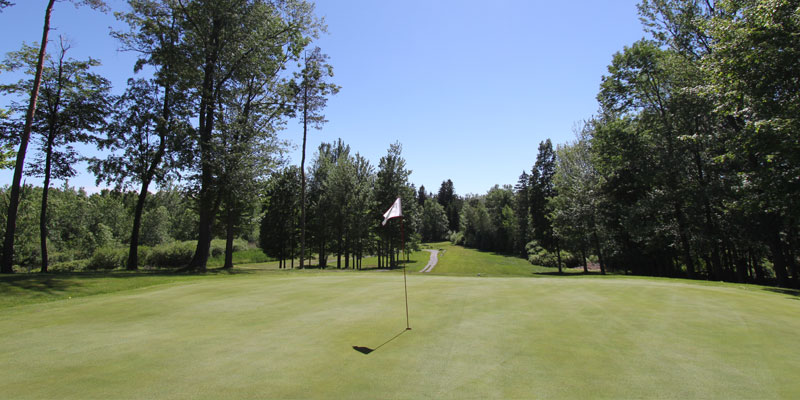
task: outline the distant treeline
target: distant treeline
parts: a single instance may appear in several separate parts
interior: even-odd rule
[[[409,250],[417,249],[421,240],[426,239],[422,224],[425,208],[417,204],[415,187],[408,181],[411,171],[406,168],[399,142],[390,146],[386,155],[380,159],[377,169],[358,153],[353,154],[349,146],[339,141],[320,145],[307,172],[306,236],[307,252],[317,254],[317,267],[326,268],[329,257],[336,256],[336,266],[342,268],[362,268],[361,259],[366,256],[378,255],[378,267],[395,267],[402,259],[402,243]],[[300,175],[298,167],[288,167],[269,180],[265,198],[265,205],[260,234],[260,246],[268,254],[280,260],[283,266],[292,267],[285,261],[298,257],[300,242]],[[382,215],[399,196],[402,203],[403,221],[392,220],[384,226]]]
[[[461,199],[460,228],[453,240],[482,249],[519,253],[534,262],[561,266],[567,260],[592,258],[606,271],[744,282],[776,283],[782,286],[799,286],[798,249],[800,245],[800,68],[800,15],[797,1],[674,1],[644,0],[638,8],[651,39],[642,39],[614,55],[598,94],[600,112],[578,129],[576,141],[554,148],[549,140],[541,143],[532,172],[523,172],[516,186],[495,187],[485,196]]]

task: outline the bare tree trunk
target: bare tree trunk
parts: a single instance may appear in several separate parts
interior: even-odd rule
[[[786,267],[786,263],[783,252],[783,245],[779,235],[778,228],[773,228],[769,242],[769,246],[772,256],[773,264],[773,268],[776,274],[778,286],[784,287],[788,284],[788,279]]]
[[[134,220],[131,235],[127,265],[127,270],[138,270],[138,249],[141,225],[141,220],[144,206],[148,193],[149,185],[152,181],[158,168],[161,163],[166,152],[166,138],[168,127],[167,125],[170,118],[170,87],[165,83],[164,88],[165,91],[163,104],[162,115],[164,121],[163,126],[159,127],[160,131],[159,136],[159,146],[142,180],[142,184],[135,209]]]
[[[562,268],[562,263],[560,251],[559,241],[557,240],[555,241],[556,245],[556,252],[558,268],[558,273],[561,274],[563,273]]]
[[[598,236],[595,228],[593,231],[592,235],[594,243],[597,253],[598,257],[598,261],[600,265],[602,275],[605,275],[605,265]]]
[[[203,69],[204,74],[201,97],[199,121],[201,170],[198,214],[199,218],[198,241],[194,255],[186,269],[200,271],[205,271],[210,250],[210,244],[213,234],[212,229],[215,210],[214,203],[212,163],[213,150],[212,138],[215,114],[214,86],[218,56],[216,48],[207,55]],[[212,27],[211,41],[213,46],[217,46],[219,39],[219,28],[215,22]]]
[[[48,258],[47,239],[48,235],[47,214],[48,200],[50,181],[52,158],[52,151],[55,132],[51,130],[47,142],[45,168],[41,206],[40,218],[41,264],[41,273],[48,273]]]
[[[33,120],[36,109],[39,90],[43,71],[43,67],[50,26],[50,20],[55,0],[49,0],[46,10],[42,38],[33,86],[27,111],[25,125],[20,140],[20,146],[17,155],[13,180],[10,195],[2,259],[0,267],[0,273],[13,273],[14,247],[14,239],[20,199],[20,190],[26,152],[31,133]]]
[[[232,269],[234,265],[233,266],[232,257],[233,251],[234,231],[235,227],[233,211],[229,208],[226,212],[227,216],[226,221],[226,240],[225,259],[223,269]]]
[[[675,215],[678,223],[679,237],[681,244],[684,262],[687,268],[687,274],[690,279],[693,279],[695,275],[695,268],[693,259],[691,255],[691,251],[685,218],[682,209],[682,204],[675,200],[674,207]]]
[[[303,138],[300,170],[301,176],[301,235],[299,268],[304,269],[305,250],[306,238],[306,204],[305,200],[306,180],[304,167],[306,155],[307,133],[308,103],[308,90],[307,85],[304,84],[303,93]]]
[[[586,274],[588,274],[588,267],[587,263],[586,252],[585,248],[582,247],[581,250],[582,260],[584,272]]]

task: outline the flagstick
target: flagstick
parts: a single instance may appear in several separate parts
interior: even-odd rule
[[[408,302],[407,295],[407,288],[406,269],[406,265],[404,262],[403,266],[404,278],[405,298],[406,312],[407,322],[407,326],[406,330],[411,330],[409,322]],[[404,217],[401,217],[401,244],[403,252],[405,256],[404,235]]]

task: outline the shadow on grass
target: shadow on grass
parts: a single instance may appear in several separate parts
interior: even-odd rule
[[[488,254],[494,256],[505,257],[503,258],[524,259],[519,256],[519,255],[512,253],[507,253],[485,250],[478,249],[476,248],[466,247],[460,246],[466,249],[473,250],[479,252],[477,253]]]
[[[767,287],[769,288],[764,288],[763,290],[781,294],[783,294],[795,297],[796,299],[800,300],[800,290],[794,289],[781,288],[773,287]]]
[[[369,354],[376,351],[387,344],[393,341],[406,332],[412,329],[407,328],[402,331],[396,335],[380,345],[373,349],[368,347],[362,346],[352,346],[354,350],[355,350],[365,355]]]
[[[0,275],[0,292],[6,292],[6,288],[13,288],[24,291],[32,291],[52,294],[83,286],[82,281],[86,280],[106,278],[117,279],[126,279],[148,277],[175,277],[229,275],[240,274],[251,274],[255,272],[236,268],[230,269],[216,268],[218,269],[209,269],[204,272],[180,272],[172,270],[113,271],[65,272],[32,273],[22,274]]]
[[[0,276],[0,291],[9,293],[9,289],[14,288],[25,291],[33,291],[51,294],[65,291],[70,288],[82,286],[80,282],[66,277],[67,274],[27,274],[23,275],[18,275]],[[71,273],[70,276],[76,275]]]
[[[536,272],[531,273],[537,276],[568,276],[572,277],[581,276],[601,276],[600,272],[590,271],[588,273],[584,273],[583,270],[576,271],[574,270],[564,270],[564,272],[560,273],[558,271]]]

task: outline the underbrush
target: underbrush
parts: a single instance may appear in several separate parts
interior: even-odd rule
[[[128,247],[118,246],[109,246],[96,249],[89,258],[77,259],[74,252],[55,253],[50,259],[50,264],[48,268],[49,272],[74,272],[125,269],[128,257]],[[190,263],[196,249],[197,241],[175,241],[151,247],[142,245],[138,247],[138,268],[172,269],[184,267]],[[233,241],[233,264],[261,263],[275,260],[265,255],[259,248],[252,246],[245,240],[237,239]],[[226,241],[221,239],[215,239],[211,243],[208,267],[221,267],[224,263]],[[21,273],[36,272],[38,268],[24,268],[16,267],[16,271]]]

